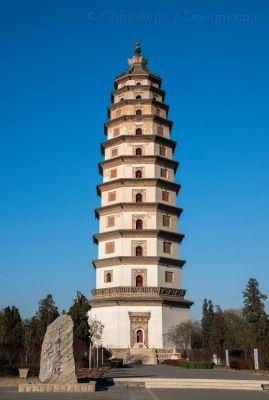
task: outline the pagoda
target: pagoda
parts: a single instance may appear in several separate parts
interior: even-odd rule
[[[181,274],[184,263],[179,256],[179,246],[185,236],[178,232],[178,223],[182,209],[176,206],[176,199],[181,186],[174,179],[179,163],[173,159],[176,142],[170,138],[173,123],[168,118],[169,107],[165,102],[165,92],[161,89],[162,80],[147,68],[147,59],[142,55],[140,44],[137,42],[133,56],[128,61],[129,67],[127,71],[116,77],[108,111],[108,120],[105,124],[106,139],[101,145],[101,151],[105,161],[99,162],[99,171],[103,179],[101,184],[97,186],[97,192],[101,199],[101,206],[94,211],[99,221],[99,232],[94,237],[94,241],[98,246],[98,259],[92,262],[96,272],[96,287],[92,292],[91,309],[88,317],[96,319],[104,325],[102,344],[112,349],[143,348],[171,348],[171,344],[166,334],[172,326],[189,318],[189,310],[192,302],[185,299],[185,290],[181,288]]]

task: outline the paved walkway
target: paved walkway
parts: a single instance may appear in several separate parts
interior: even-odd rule
[[[19,393],[17,387],[0,387],[0,400],[97,400],[192,400],[269,400],[269,391],[257,391],[225,390],[219,389],[215,390],[201,389],[153,389],[116,386],[103,386],[99,384],[99,391],[92,393]],[[183,369],[161,365],[155,366],[144,366],[133,366],[129,368],[113,369],[106,373],[106,377],[111,378],[115,378],[119,377],[126,378],[130,377],[155,378],[160,378],[213,379],[268,380],[268,377],[258,374],[251,374],[238,371],[212,370],[195,370]]]
[[[110,378],[132,378],[136,377],[151,378],[164,378],[199,379],[209,379],[250,380],[269,380],[269,376],[244,372],[236,371],[230,371],[215,369],[210,370],[202,369],[182,369],[182,368],[160,365],[152,366],[139,365],[135,366],[132,366],[128,368],[110,369],[105,375],[105,377]]]

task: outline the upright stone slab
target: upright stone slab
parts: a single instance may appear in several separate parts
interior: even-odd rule
[[[73,323],[71,317],[66,314],[59,317],[47,327],[47,329],[42,346],[39,378],[41,383],[72,384],[78,383],[77,382],[75,371],[75,365],[73,353]]]

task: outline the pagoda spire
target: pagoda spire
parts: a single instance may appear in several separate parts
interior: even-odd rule
[[[129,59],[128,60],[129,68],[129,72],[138,73],[148,72],[147,65],[147,60],[142,54],[140,42],[136,42],[136,43],[133,56]]]
[[[141,52],[141,47],[140,42],[136,42],[134,53],[134,55],[141,56],[142,50]]]

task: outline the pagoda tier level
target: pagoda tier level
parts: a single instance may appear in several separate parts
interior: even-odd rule
[[[101,152],[105,159],[98,164],[102,182],[97,187],[97,193],[101,199],[101,206],[94,211],[99,221],[99,231],[93,238],[98,247],[98,259],[92,262],[96,272],[96,288],[92,292],[93,298],[90,302],[91,308],[88,316],[101,321],[104,326],[102,342],[111,348],[147,347],[163,348],[172,346],[166,334],[172,325],[189,318],[188,311],[193,302],[185,299],[186,290],[181,288],[182,268],[185,262],[179,257],[181,243],[184,238],[184,234],[178,233],[179,221],[182,209],[177,206],[176,199],[181,186],[174,180],[179,164],[173,159],[176,142],[170,138],[173,122],[168,119],[169,107],[164,101],[166,92],[161,89],[162,80],[148,69],[146,60],[142,55],[140,45],[136,44],[134,55],[128,61],[129,69],[115,79],[114,90],[111,95],[111,104],[108,108],[108,120],[103,127],[108,139],[101,144]]]

